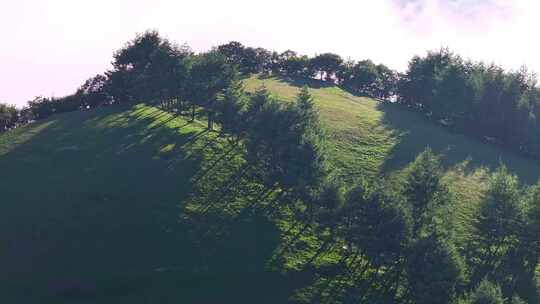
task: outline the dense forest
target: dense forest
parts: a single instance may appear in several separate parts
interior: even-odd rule
[[[540,249],[540,184],[524,188],[503,165],[493,176],[474,225],[473,238],[465,245],[456,242],[454,223],[448,217],[455,197],[442,178],[443,173],[438,156],[429,149],[419,155],[400,184],[378,180],[349,185],[336,178],[326,163],[325,132],[308,89],[302,89],[293,103],[279,102],[263,86],[253,93],[244,92],[242,76],[257,73],[293,78],[313,78],[341,86],[352,93],[376,98],[383,102],[399,103],[411,110],[424,113],[427,119],[451,129],[524,153],[536,159],[540,158],[540,92],[534,75],[525,69],[509,72],[497,66],[465,60],[445,48],[411,60],[404,75],[369,60],[350,62],[331,52],[310,58],[291,51],[279,53],[260,48],[246,47],[234,41],[203,53],[195,54],[187,45],[179,46],[163,38],[153,30],[137,36],[114,54],[113,68],[88,80],[72,95],[60,98],[37,97],[21,110],[0,104],[0,130],[4,131],[56,113],[85,110],[111,105],[142,102],[158,106],[169,112],[195,119],[206,118],[208,130],[213,130],[243,150],[249,167],[259,173],[255,176],[268,193],[277,191],[280,197],[270,206],[274,209],[287,208],[306,228],[316,229],[324,241],[303,267],[309,269],[324,254],[337,248],[342,252],[341,269],[329,271],[328,276],[349,278],[334,299],[344,303],[539,303],[540,299],[536,278]]]

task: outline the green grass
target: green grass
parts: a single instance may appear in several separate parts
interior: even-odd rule
[[[218,192],[243,166],[242,154],[214,132],[207,132],[201,123],[187,121],[147,106],[101,108],[94,111],[62,114],[12,131],[0,136],[0,192],[2,196],[0,208],[0,230],[2,271],[0,275],[0,298],[6,303],[167,303],[215,302],[221,298],[248,304],[265,292],[265,284],[271,284],[284,291],[294,287],[293,280],[271,270],[266,264],[280,240],[279,226],[259,216],[236,216],[237,220],[227,222],[258,187],[245,175],[226,191]],[[221,196],[228,196],[231,203],[202,211]],[[277,301],[284,296],[283,292],[266,293],[268,299]],[[235,191],[242,191],[236,200],[232,194]],[[221,212],[223,207],[230,208],[232,213]]]
[[[526,184],[536,183],[540,175],[540,164],[536,161],[523,157],[511,152],[450,131],[427,120],[421,114],[407,110],[400,105],[383,103],[370,98],[355,96],[335,86],[328,85],[319,81],[286,80],[272,77],[268,78],[255,75],[245,81],[246,91],[252,91],[264,84],[275,97],[285,101],[293,101],[301,86],[308,85],[313,96],[328,134],[328,143],[331,163],[345,181],[351,184],[361,178],[373,179],[385,176],[392,178],[399,177],[407,166],[417,155],[428,147],[442,155],[442,160],[446,170],[446,179],[456,194],[456,215],[460,231],[458,233],[461,238],[466,238],[469,231],[472,218],[485,189],[487,178],[500,164],[504,164]]]
[[[1,244],[0,301],[9,303],[284,303],[291,295],[300,302],[310,303],[310,295],[322,286],[337,284],[304,269],[304,265],[322,242],[310,228],[294,242],[302,224],[293,220],[288,209],[284,208],[272,217],[267,217],[280,194],[278,189],[267,189],[254,182],[253,173],[245,164],[241,151],[216,133],[206,131],[204,122],[190,122],[148,105],[106,107],[91,111],[61,114],[0,135],[0,236]],[[371,99],[353,96],[338,88],[313,81],[310,85],[327,132],[331,165],[347,183],[352,184],[361,178],[374,179],[384,176],[397,180],[417,154],[428,146],[442,154],[447,173],[445,177],[457,196],[456,217],[459,222],[459,236],[465,240],[489,175],[502,161],[526,183],[534,183],[540,174],[540,166],[535,162],[433,125],[417,114],[393,105],[383,105]],[[249,92],[264,83],[280,100],[292,101],[302,83],[252,77],[244,81]],[[340,257],[335,250],[315,261],[318,268],[330,271]]]

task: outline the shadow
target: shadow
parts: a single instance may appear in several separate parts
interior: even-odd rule
[[[383,113],[381,121],[382,127],[390,134],[391,140],[395,141],[383,163],[375,174],[387,175],[404,168],[415,159],[417,155],[429,147],[437,153],[443,155],[442,160],[445,168],[457,168],[465,175],[474,174],[479,171],[491,172],[503,164],[519,177],[521,181],[527,184],[536,183],[540,177],[540,163],[536,160],[529,158],[509,149],[484,142],[473,137],[461,134],[430,120],[421,113],[411,110],[400,104],[378,100],[377,109]],[[276,75],[260,75],[256,75],[260,80],[269,79],[276,79],[296,87],[307,85],[312,88],[340,87],[331,83],[319,80],[300,77],[292,78]],[[357,97],[367,97],[341,87],[340,88]]]
[[[382,125],[390,132],[397,142],[391,149],[381,168],[381,173],[383,174],[402,169],[415,159],[417,155],[429,147],[435,152],[442,155],[443,165],[447,168],[459,167],[467,174],[473,174],[476,170],[485,169],[491,172],[497,169],[501,164],[505,164],[510,170],[519,176],[521,181],[529,184],[537,181],[540,176],[540,165],[532,160],[521,156],[514,152],[490,145],[461,134],[452,132],[446,128],[435,124],[420,113],[406,110],[402,105],[387,103],[379,103],[376,108],[383,112]]]
[[[27,138],[1,147],[0,168],[2,203],[0,207],[0,240],[5,247],[0,252],[1,281],[0,298],[7,303],[144,303],[156,301],[163,303],[196,303],[221,300],[238,303],[269,302],[283,302],[296,285],[278,273],[268,270],[265,265],[279,241],[279,232],[274,223],[263,217],[252,216],[234,223],[202,240],[198,237],[215,223],[224,223],[227,213],[211,212],[203,218],[179,218],[194,193],[200,193],[203,201],[209,188],[215,188],[217,197],[228,176],[235,177],[235,168],[242,168],[238,176],[250,187],[241,159],[225,139],[221,139],[201,126],[148,107],[113,106],[94,110],[57,115],[18,130],[20,136],[28,134]],[[243,193],[237,192],[238,200],[243,200]],[[267,286],[273,286],[275,291],[269,292]]]

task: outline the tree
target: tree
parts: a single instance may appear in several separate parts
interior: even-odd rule
[[[381,99],[387,100],[391,97],[395,96],[397,94],[398,78],[398,73],[395,71],[380,63],[377,67],[377,74],[378,78],[375,96]]]
[[[315,106],[313,98],[306,86],[303,86],[297,96],[296,101],[293,106],[296,121],[292,124],[292,137],[290,142],[296,151],[291,153],[287,173],[288,183],[293,185],[297,193],[304,199],[311,198],[311,194],[317,189],[324,176],[327,174],[325,145],[324,138],[324,132],[320,123],[319,114]]]
[[[106,74],[111,82],[110,92],[117,101],[132,101],[141,100],[147,102],[158,102],[180,95],[179,91],[187,78],[187,66],[183,60],[191,55],[190,50],[183,47],[178,47],[168,40],[161,37],[157,31],[148,31],[138,35],[123,48],[115,52],[113,64],[114,69]]]
[[[428,52],[427,56],[423,58],[416,56],[410,61],[408,69],[402,80],[400,88],[400,97],[401,101],[415,107],[421,106],[422,111],[431,112],[433,108],[433,104],[437,102],[436,97],[438,86],[439,72],[445,69],[452,59],[454,55],[448,48],[442,48],[435,52]]]
[[[379,76],[377,66],[370,60],[364,60],[359,62],[352,67],[352,73],[350,78],[344,85],[350,90],[357,94],[362,94],[375,97],[377,92],[378,80]]]
[[[241,81],[235,79],[228,88],[226,88],[221,99],[218,99],[217,107],[216,121],[220,123],[221,125],[222,132],[238,139],[245,128],[243,119],[246,108],[246,98]]]
[[[207,53],[201,54],[195,57],[192,64],[189,81],[190,85],[189,99],[192,106],[192,120],[194,119],[195,111],[195,107],[199,105],[204,107],[207,113],[208,121],[208,128],[212,131],[215,113],[215,104],[219,94],[225,90],[237,76],[236,71],[227,61],[225,57],[220,52],[212,51]]]
[[[430,233],[429,235],[423,236],[414,241],[407,259],[408,290],[411,298],[415,303],[453,303],[457,296],[457,290],[464,280],[464,265],[460,255],[451,241],[436,233]]]
[[[71,112],[79,110],[82,108],[82,101],[79,95],[73,94],[74,95],[69,95],[59,98],[51,98],[52,108],[53,106],[54,113],[58,113]]]
[[[447,205],[450,201],[449,191],[447,187],[442,181],[443,172],[438,157],[428,148],[418,156],[411,166],[406,178],[406,182],[404,186],[404,194],[411,205],[414,223],[413,228],[414,233],[417,234],[421,228],[432,221],[438,208]]]
[[[318,235],[321,235],[322,239],[324,240],[315,254],[307,262],[309,266],[314,261],[336,241],[338,236],[342,218],[344,214],[345,198],[343,186],[339,181],[331,177],[324,180],[321,184],[320,190],[316,193],[312,208],[314,209],[313,213],[317,224],[315,228]]]
[[[513,253],[519,246],[519,238],[522,227],[523,219],[523,212],[524,208],[520,193],[519,184],[516,176],[510,174],[505,167],[501,167],[495,174],[492,179],[484,201],[483,201],[479,211],[479,217],[475,225],[476,232],[471,247],[474,249],[473,254],[479,258],[476,263],[473,263],[473,270],[472,283],[476,285],[484,276],[489,276],[495,279],[499,284],[506,281],[509,276],[512,277],[515,269],[510,269],[504,266],[513,259]]]
[[[312,77],[314,73],[311,69],[309,62],[309,58],[306,56],[298,56],[294,55],[287,58],[283,60],[282,65],[282,69],[284,73],[288,76],[295,77]]]
[[[146,74],[147,70],[151,67],[154,56],[164,41],[157,31],[146,31],[145,33],[137,35],[134,39],[130,41],[122,48],[114,53],[113,70],[109,73],[118,75],[109,75],[112,80],[117,80],[119,84],[124,91],[125,95],[121,98],[128,101],[143,100],[150,100],[153,92],[150,88],[150,83]]]
[[[56,111],[52,100],[50,99],[39,96],[28,102],[28,106],[31,112],[32,112],[32,116],[36,119],[42,119],[47,117],[51,115]]]
[[[243,63],[245,59],[245,48],[240,42],[234,41],[229,42],[229,43],[221,45],[217,47],[217,51],[223,55],[226,59],[227,63],[232,65],[236,65],[239,69],[243,67]]]
[[[18,120],[19,113],[15,106],[8,105],[3,103],[0,103],[0,133],[15,127],[16,124]]]
[[[340,67],[343,62],[343,59],[339,55],[331,53],[323,53],[311,59],[311,65],[313,69],[316,73],[320,75],[320,79],[322,80],[324,75],[325,81],[334,81],[336,73],[339,71]]]
[[[468,297],[464,303],[471,304],[504,304],[505,300],[502,295],[500,287],[492,283],[487,280],[482,280],[476,288]]]
[[[527,197],[526,226],[524,238],[524,243],[527,244],[528,249],[527,251],[529,255],[527,263],[529,272],[535,272],[535,267],[540,261],[540,182],[527,190]]]
[[[105,75],[99,74],[95,76],[86,80],[84,84],[77,90],[76,94],[81,100],[81,105],[86,108],[94,108],[107,103],[111,101],[106,91],[106,88],[109,81]]]
[[[273,56],[271,52],[263,48],[257,48],[255,49],[254,49],[256,56],[257,67],[257,71],[268,74],[272,71],[273,60]]]
[[[304,88],[294,104],[286,104],[276,101],[270,97],[265,89],[261,87],[252,99],[251,103],[246,112],[249,116],[246,146],[248,160],[260,173],[260,178],[263,183],[271,188],[278,186],[284,191],[301,198],[306,198],[316,189],[326,169],[325,164],[324,145],[322,141],[322,132],[318,122],[318,118],[309,94]]]
[[[379,284],[385,284],[380,290],[388,295],[397,293],[398,287],[403,277],[404,258],[410,239],[410,216],[407,209],[403,203],[403,198],[384,182],[371,187],[363,185],[354,188],[348,192],[345,206],[343,210],[343,228],[339,230],[351,251],[355,251],[368,262],[363,264],[357,275],[364,282],[351,291],[351,297],[355,298],[362,297],[356,301],[362,303],[368,292]],[[369,279],[363,276],[371,269]]]

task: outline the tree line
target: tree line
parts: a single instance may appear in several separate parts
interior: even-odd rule
[[[72,95],[60,98],[37,97],[15,114],[14,108],[4,104],[0,110],[0,132],[20,124],[56,113],[92,108],[106,104],[140,101],[165,100],[174,101],[181,108],[188,106],[196,108],[215,99],[215,92],[225,85],[218,78],[210,85],[202,80],[209,75],[210,69],[230,68],[229,77],[233,74],[232,69],[242,74],[260,73],[295,78],[299,77],[319,79],[342,87],[352,93],[400,103],[410,109],[423,113],[426,117],[447,127],[489,142],[505,146],[538,159],[540,155],[540,93],[536,76],[524,67],[516,71],[506,71],[498,65],[466,60],[445,48],[430,52],[424,57],[416,56],[412,58],[406,71],[399,73],[382,64],[375,64],[370,59],[358,61],[345,60],[335,53],[325,53],[310,57],[288,50],[280,53],[262,48],[247,47],[236,41],[221,45],[206,53],[196,54],[186,45],[179,46],[161,37],[154,31],[147,31],[114,54],[113,69],[89,79]],[[214,111],[209,107],[210,123],[213,119]]]
[[[203,54],[194,54],[187,45],[178,46],[160,37],[158,33],[149,31],[129,43],[132,48],[126,47],[114,53],[113,69],[89,79],[72,95],[60,98],[50,98],[38,97],[28,103],[27,107],[13,115],[15,109],[4,104],[1,110],[0,132],[35,119],[40,119],[55,113],[92,108],[106,104],[164,99],[174,100],[182,107],[190,105],[196,107],[215,98],[211,96],[194,96],[201,93],[196,86],[202,84],[200,77],[206,78],[207,68],[234,67],[242,74],[261,73],[296,78],[312,78],[338,85],[354,94],[365,95],[385,101],[395,101],[423,114],[430,119],[445,126],[492,143],[501,145],[540,159],[540,93],[536,76],[524,67],[516,71],[506,71],[498,65],[466,60],[445,48],[430,52],[425,57],[415,56],[404,73],[399,73],[382,64],[375,64],[370,59],[358,61],[345,60],[335,53],[325,53],[310,57],[288,50],[280,53],[262,48],[247,47],[238,42],[226,43]],[[208,94],[222,86],[216,78]]]
[[[335,269],[324,274],[331,289],[321,286],[315,296],[323,299],[328,292],[333,300],[345,303],[536,303],[540,301],[535,274],[540,252],[540,184],[523,188],[515,177],[502,167],[491,179],[489,188],[477,212],[470,237],[463,243],[457,241],[455,221],[451,215],[457,200],[443,179],[443,170],[438,156],[427,149],[410,166],[403,181],[397,184],[381,180],[376,183],[361,182],[356,185],[347,185],[335,178],[326,162],[325,134],[308,88],[302,88],[293,104],[277,101],[263,86],[250,95],[242,89],[241,74],[258,73],[278,74],[289,77],[310,77],[341,85],[351,91],[386,100],[391,99],[465,130],[467,125],[483,136],[495,135],[489,127],[503,122],[519,129],[518,119],[509,119],[512,112],[504,111],[505,119],[499,122],[491,116],[499,110],[532,111],[536,101],[526,99],[530,107],[518,106],[507,107],[510,97],[521,102],[538,90],[531,75],[525,72],[507,73],[496,67],[466,62],[445,49],[412,60],[407,73],[401,75],[382,65],[376,65],[370,61],[351,62],[329,53],[309,58],[289,51],[279,54],[260,48],[251,48],[232,42],[197,55],[186,45],[179,46],[163,38],[154,30],[137,36],[114,54],[113,69],[88,80],[72,95],[61,98],[36,98],[20,111],[8,106],[0,106],[0,131],[34,119],[41,119],[56,113],[90,109],[115,104],[142,102],[159,106],[164,110],[191,118],[206,118],[208,129],[218,131],[233,144],[242,147],[248,164],[257,174],[255,178],[270,191],[280,192],[273,208],[287,208],[305,228],[316,232],[321,241],[320,247],[307,259],[304,267],[309,270],[325,254],[339,252],[340,260]],[[493,139],[512,138],[513,128],[498,135]],[[488,115],[482,119],[473,115]],[[466,98],[469,93],[477,99]]]

